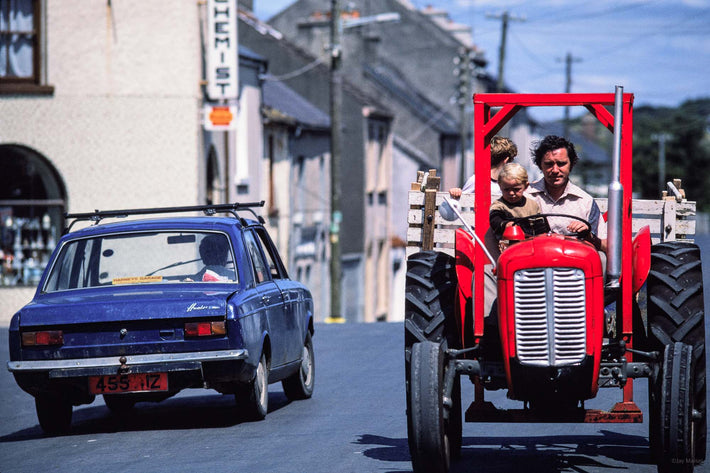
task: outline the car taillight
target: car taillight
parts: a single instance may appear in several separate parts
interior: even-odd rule
[[[214,321],[212,322],[191,322],[185,324],[184,331],[186,337],[195,337],[219,335],[226,335],[226,326],[224,321]]]
[[[63,332],[59,330],[60,331],[48,331],[26,332],[22,332],[22,346],[42,346],[63,345]]]

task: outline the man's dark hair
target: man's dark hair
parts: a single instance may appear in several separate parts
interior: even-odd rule
[[[227,240],[225,236],[218,234],[214,234],[203,238],[199,246],[199,252],[204,264],[208,265],[225,265],[227,261],[229,248]]]
[[[532,151],[534,161],[541,170],[541,164],[542,160],[547,153],[562,148],[566,149],[570,160],[570,168],[573,168],[579,159],[573,144],[565,138],[554,135],[549,135],[537,142],[537,146]]]

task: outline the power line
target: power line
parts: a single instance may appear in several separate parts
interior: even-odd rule
[[[329,55],[324,55],[319,57],[313,61],[300,68],[288,73],[278,76],[264,76],[264,80],[273,81],[285,81],[296,77],[301,75],[319,65],[323,63],[325,59]]]
[[[550,68],[554,67],[551,62],[547,65],[544,64],[548,62],[548,59],[539,56],[526,45],[525,41],[523,41],[517,33],[513,32],[511,34],[512,39],[516,41],[517,47],[527,55],[534,63],[538,67],[547,74],[550,74]]]
[[[547,24],[554,24],[560,22],[579,20],[585,21],[591,18],[600,17],[610,15],[615,15],[624,11],[641,7],[648,7],[650,4],[658,2],[648,2],[644,3],[634,3],[624,6],[614,6],[605,10],[593,12],[580,11],[578,15],[573,10],[571,15],[569,9],[564,11],[559,9],[554,10],[557,12],[564,12],[564,14],[558,17],[545,15],[544,17],[537,18],[533,17],[529,20],[532,22],[536,22],[539,20],[543,20]],[[583,4],[585,7],[589,4]]]

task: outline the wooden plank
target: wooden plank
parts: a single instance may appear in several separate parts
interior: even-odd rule
[[[419,226],[423,224],[424,220],[424,213],[422,209],[414,209],[408,211],[408,221],[410,225],[415,225]],[[447,221],[442,217],[438,211],[435,214],[434,221],[435,225],[451,225],[452,222]],[[470,225],[474,225],[475,221],[475,216],[473,212],[465,212],[461,214],[463,215],[464,221]]]
[[[675,200],[666,200],[664,210],[662,214],[662,223],[663,241],[671,241],[676,240],[676,204]]]
[[[417,191],[410,191],[408,194],[408,202],[410,206],[424,206],[424,193]],[[474,194],[463,194],[459,201],[461,207],[466,208],[472,208],[475,204],[475,198]],[[438,192],[436,196],[436,205],[439,206],[444,199],[444,198],[448,196],[448,192]]]
[[[422,251],[421,248],[415,246],[411,246],[406,248],[406,256],[408,259],[411,255],[419,252]],[[442,252],[447,254],[451,256],[455,256],[455,250],[452,248],[436,248],[436,251]]]
[[[432,247],[436,244],[453,244],[455,241],[455,236],[456,228],[437,228],[434,232],[432,239]],[[423,231],[421,228],[412,227],[408,229],[407,238],[408,243],[418,244],[421,240]]]
[[[436,190],[432,189],[427,189],[425,192],[425,201],[422,228],[422,237],[421,241],[423,250],[429,250],[433,249],[434,231],[434,219],[436,211]]]

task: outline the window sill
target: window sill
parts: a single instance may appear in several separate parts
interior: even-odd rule
[[[54,95],[54,86],[48,85],[42,85],[23,83],[4,83],[0,80],[0,95]]]

